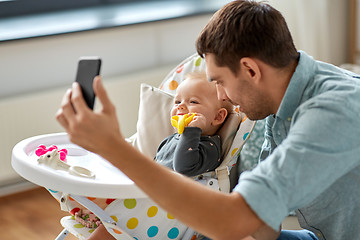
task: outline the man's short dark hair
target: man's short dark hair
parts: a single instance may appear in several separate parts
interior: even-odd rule
[[[217,66],[228,66],[235,75],[238,71],[240,59],[244,57],[251,57],[256,58],[276,68],[284,68],[297,59],[299,55],[294,45],[293,40],[285,20],[280,12],[267,4],[249,0],[238,0],[229,3],[215,13],[209,22],[204,28],[200,34],[196,42],[196,48],[201,57],[208,53],[214,54]]]

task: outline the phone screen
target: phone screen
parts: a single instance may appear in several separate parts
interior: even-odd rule
[[[93,90],[93,83],[94,77],[100,74],[101,60],[99,57],[83,57],[79,59],[77,72],[76,79],[75,81],[79,83],[81,87],[83,96],[89,108],[92,109],[94,108],[95,98],[95,94]]]

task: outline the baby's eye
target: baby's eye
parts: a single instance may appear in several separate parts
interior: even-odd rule
[[[178,100],[174,100],[176,101],[173,103],[178,104],[180,104],[182,102]]]
[[[193,100],[189,102],[193,104],[198,104],[200,102]]]

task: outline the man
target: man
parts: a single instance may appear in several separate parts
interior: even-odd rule
[[[262,161],[253,171],[243,173],[233,192],[229,194],[212,191],[184,177],[175,174],[147,158],[127,144],[120,133],[114,107],[107,96],[99,78],[95,79],[94,89],[103,107],[99,112],[93,112],[86,108],[78,84],[65,94],[61,108],[56,117],[69,134],[71,141],[104,157],[121,170],[155,201],[185,224],[214,239],[240,239],[255,233],[265,233],[265,238],[277,238],[273,233],[279,231],[281,222],[291,210],[297,210],[297,215],[303,227],[315,233],[305,232],[281,233],[280,239],[317,239],[359,239],[360,229],[357,225],[360,214],[360,189],[357,185],[360,181],[360,130],[358,122],[360,115],[360,83],[357,76],[331,65],[314,60],[304,52],[297,52],[285,21],[279,12],[268,5],[251,1],[234,1],[221,8],[204,28],[197,41],[197,50],[206,60],[208,77],[217,83],[219,97],[239,105],[249,118],[255,120],[267,117],[265,140],[261,154]]]

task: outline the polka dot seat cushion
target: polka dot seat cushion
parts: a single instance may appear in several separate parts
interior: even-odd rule
[[[178,221],[169,213],[163,210],[150,199],[120,199],[112,202],[105,210],[110,216],[119,226],[122,229],[134,239],[140,240],[145,239],[182,239],[187,227]],[[87,239],[94,230],[95,229],[87,228],[75,221],[74,216],[68,216],[61,219],[61,224],[73,235],[80,239]],[[130,239],[120,231],[115,229],[107,229],[116,239]]]

